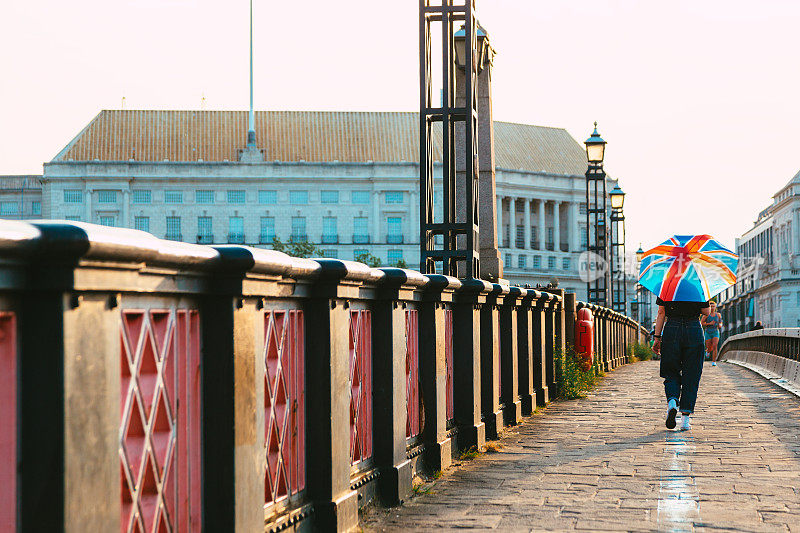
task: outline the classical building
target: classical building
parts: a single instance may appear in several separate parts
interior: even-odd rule
[[[41,175],[0,175],[0,218],[16,220],[42,218],[42,206],[41,202],[42,192]]]
[[[367,252],[379,258],[385,266],[402,263],[417,269],[419,251],[418,114],[408,112],[256,112],[256,136],[260,153],[246,155],[247,112],[228,111],[179,111],[121,110],[100,112],[54,159],[43,166],[42,216],[137,228],[165,238],[200,243],[237,243],[268,247],[274,238],[309,241],[328,257],[351,259]],[[583,147],[563,129],[495,121],[495,134],[498,229],[506,279],[516,284],[545,284],[557,279],[561,286],[584,295],[586,286],[578,277],[578,255],[585,247],[585,155]],[[434,202],[442,201],[437,189]]]
[[[774,195],[772,204],[760,213],[754,225],[736,241],[737,253],[741,256],[736,284],[720,295],[720,306],[726,325],[723,334],[728,335],[747,331],[759,320],[766,327],[800,327],[800,172]]]

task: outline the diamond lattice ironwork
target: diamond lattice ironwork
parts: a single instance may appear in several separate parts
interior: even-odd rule
[[[406,347],[406,391],[407,409],[406,432],[407,438],[414,437],[420,434],[421,425],[420,420],[419,366],[418,333],[418,310],[406,310],[405,317]]]
[[[265,420],[265,452],[266,456],[265,479],[265,504],[271,504],[297,493],[305,487],[305,365],[303,312],[298,310],[265,311],[265,340],[264,347],[265,394],[264,398]]]
[[[350,447],[351,463],[355,464],[370,458],[372,454],[372,413],[371,314],[369,310],[351,310],[350,315],[350,333],[349,337],[351,398],[350,403]]]
[[[199,314],[190,310],[127,310],[122,312],[121,351],[121,407],[120,446],[122,503],[121,532],[135,532],[200,531],[199,378]]]

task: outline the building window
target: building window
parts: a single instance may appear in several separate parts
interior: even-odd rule
[[[102,190],[98,192],[98,203],[104,204],[115,203],[117,202],[117,191],[109,190]]]
[[[15,201],[5,201],[0,203],[0,216],[10,216],[19,215],[19,203]]]
[[[571,267],[571,259],[569,258],[563,258],[562,261],[562,269],[565,270],[569,270]]]
[[[40,215],[41,213],[41,202],[39,201],[35,201],[31,202],[31,213],[34,215]]]
[[[83,195],[81,189],[64,189],[64,203],[82,203],[83,199]]]
[[[73,215],[69,216],[66,216],[65,220],[70,221],[77,222],[81,221],[81,217],[78,215]]]
[[[581,245],[581,249],[584,250],[588,249],[588,234],[585,225],[580,225],[579,229],[580,235]]]
[[[353,243],[369,243],[368,221],[368,217],[354,217],[353,228]]]
[[[396,266],[401,261],[403,261],[403,251],[400,249],[390,249],[387,254],[388,264],[390,266]]]
[[[308,191],[290,191],[289,198],[290,196],[290,203],[293,204],[303,205],[308,204]]]
[[[385,204],[402,204],[404,201],[404,193],[401,191],[386,191],[385,194]]]
[[[265,217],[261,217],[260,222],[261,231],[260,232],[260,241],[262,244],[271,243],[275,240],[275,221],[274,217],[270,216]]]
[[[229,219],[229,228],[228,241],[229,243],[242,244],[245,242],[244,229],[243,217],[239,216],[231,216]]]
[[[331,244],[338,242],[337,217],[323,217],[323,227],[322,244]]]
[[[585,202],[581,202],[579,205],[579,213],[582,215],[586,215],[588,211],[587,209],[587,205]]]
[[[546,230],[546,246],[548,250],[554,250],[554,228],[549,226]]]
[[[548,269],[555,269],[556,265],[556,258],[551,256],[549,257],[548,258]]]
[[[137,204],[150,204],[152,200],[152,195],[151,190],[132,190],[132,203]]]
[[[358,261],[361,257],[366,255],[370,252],[369,251],[365,249],[354,249],[353,254],[354,260]]]
[[[520,249],[524,248],[524,226],[520,225],[516,225],[515,247]]]
[[[204,216],[199,216],[197,222],[197,242],[201,244],[209,244],[213,243],[213,226],[212,217]]]
[[[392,244],[403,244],[402,223],[402,217],[387,217],[387,243]]]
[[[291,239],[295,242],[307,242],[306,225],[306,217],[300,216],[296,216],[291,218]]]
[[[326,258],[337,259],[338,257],[338,250],[334,249],[323,249],[322,252],[322,256]]]
[[[533,256],[533,268],[536,269],[540,269],[541,267],[541,256],[537,255]]]
[[[149,217],[143,216],[135,216],[134,219],[134,228],[141,231],[148,232],[150,231],[149,221]]]
[[[351,204],[370,204],[370,191],[351,191]]]
[[[246,195],[244,190],[227,190],[227,202],[230,204],[244,204],[246,201]]]
[[[518,258],[518,268],[521,269],[527,269],[527,256],[523,255],[519,255]]]
[[[320,192],[320,200],[322,204],[339,204],[339,191],[333,190],[324,190]]]
[[[164,193],[164,200],[165,204],[179,204],[183,203],[182,191],[170,190],[166,190]]]
[[[103,215],[105,216],[99,216],[99,224],[105,226],[112,227],[116,227],[116,217],[114,216],[107,216]]]
[[[180,217],[176,216],[166,216],[166,239],[173,240],[182,240],[181,229],[181,221]]]
[[[195,200],[197,204],[214,204],[214,190],[197,190],[196,193],[196,200]]]
[[[538,227],[532,224],[531,229],[531,242],[530,244],[533,249],[539,249],[539,241],[538,243],[539,236],[538,231]]]
[[[259,202],[261,204],[277,204],[277,191],[273,190],[260,190],[258,194]]]
[[[504,264],[511,268],[512,262],[512,254],[506,254]]]

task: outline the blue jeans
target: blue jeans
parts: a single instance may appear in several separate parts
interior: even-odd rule
[[[692,413],[694,409],[703,365],[704,352],[705,348],[703,331],[697,319],[681,319],[669,318],[662,332],[660,374],[664,381],[665,393],[668,400],[674,398],[679,401],[679,410],[684,413]]]

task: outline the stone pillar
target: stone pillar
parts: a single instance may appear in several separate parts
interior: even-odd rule
[[[524,230],[524,244],[523,248],[527,250],[531,250],[531,228],[530,199],[526,198],[523,198],[524,220],[523,218]]]
[[[480,450],[486,443],[486,426],[481,420],[481,314],[480,309],[486,301],[486,296],[493,287],[487,282],[475,278],[464,280],[462,287],[455,294],[453,308],[453,348],[454,410],[455,422],[458,426],[458,449],[465,450],[474,446]]]
[[[549,390],[555,394],[557,392],[554,360],[555,355],[556,333],[556,311],[557,303],[554,297],[548,294],[548,301],[545,308],[545,337],[544,341],[545,347],[545,380]]]
[[[497,200],[497,230],[498,248],[503,247],[503,219],[502,221],[503,213],[503,197],[498,195]]]
[[[419,367],[422,399],[424,408],[423,434],[425,445],[425,464],[432,471],[441,471],[451,464],[452,454],[451,438],[447,437],[446,400],[447,372],[445,356],[445,345],[446,339],[444,302],[452,303],[453,291],[461,285],[455,278],[439,275],[429,275],[419,307]]]
[[[496,198],[494,138],[491,81],[493,50],[487,56],[482,70],[477,77],[477,91],[478,123],[477,133],[478,171],[478,191],[479,201],[477,207],[480,223],[478,245],[481,268],[481,278],[496,279],[502,278],[502,264],[498,247],[497,234],[496,203],[490,200]],[[455,128],[457,182],[456,186],[457,204],[457,221],[465,221],[464,189],[465,155],[465,130],[463,122],[458,122]],[[468,106],[464,94],[465,74],[460,68],[456,68],[456,106],[462,107]]]
[[[509,244],[509,248],[514,249],[518,248],[516,239],[517,231],[516,203],[516,198],[511,197],[509,200],[509,225],[510,229],[509,234],[510,243]]]
[[[553,346],[547,339],[546,330],[546,309],[549,296],[548,294],[535,291],[535,300],[531,309],[532,317],[532,355],[531,370],[533,377],[533,386],[535,390],[536,400],[536,405],[543,406],[549,402],[549,391],[546,376],[546,367],[547,347],[548,343]]]
[[[577,318],[576,297],[576,293],[565,293],[563,302],[564,304],[564,316],[565,324],[564,339],[566,345],[574,349],[575,345],[575,325]]]
[[[570,240],[569,250],[572,252],[580,251],[580,235],[579,212],[579,203],[574,201],[569,203],[569,223],[571,239]]]
[[[493,283],[491,292],[487,295],[485,303],[481,306],[480,315],[480,361],[481,405],[482,417],[486,426],[486,438],[491,439],[497,439],[499,432],[503,426],[503,415],[499,408],[500,398],[500,355],[501,345],[499,311],[509,287]]]
[[[89,223],[93,222],[92,217],[92,199],[93,191],[91,188],[87,188],[85,192],[85,208],[84,221]]]
[[[131,228],[130,211],[130,192],[129,188],[122,191],[123,199],[121,227]]]
[[[546,250],[546,219],[545,215],[546,201],[543,199],[539,199],[538,204],[539,236],[539,250]]]
[[[503,299],[503,304],[500,308],[500,401],[503,406],[503,421],[505,425],[517,425],[522,419],[522,409],[519,392],[518,323],[518,307],[527,290],[516,287],[510,287],[509,292]]]
[[[518,371],[518,389],[521,405],[522,416],[528,416],[533,412],[536,402],[536,390],[534,385],[533,364],[534,349],[533,334],[533,316],[532,307],[537,293],[532,290],[523,290],[523,295],[520,304],[516,309],[517,333],[518,345],[517,349]]]
[[[372,196],[372,206],[373,210],[372,223],[372,234],[371,239],[373,245],[385,241],[381,239],[380,230],[381,225],[380,216],[380,193],[377,191],[373,191]]]
[[[554,251],[559,252],[560,250],[560,224],[560,207],[561,201],[554,201],[553,208],[553,218],[554,240]]]

